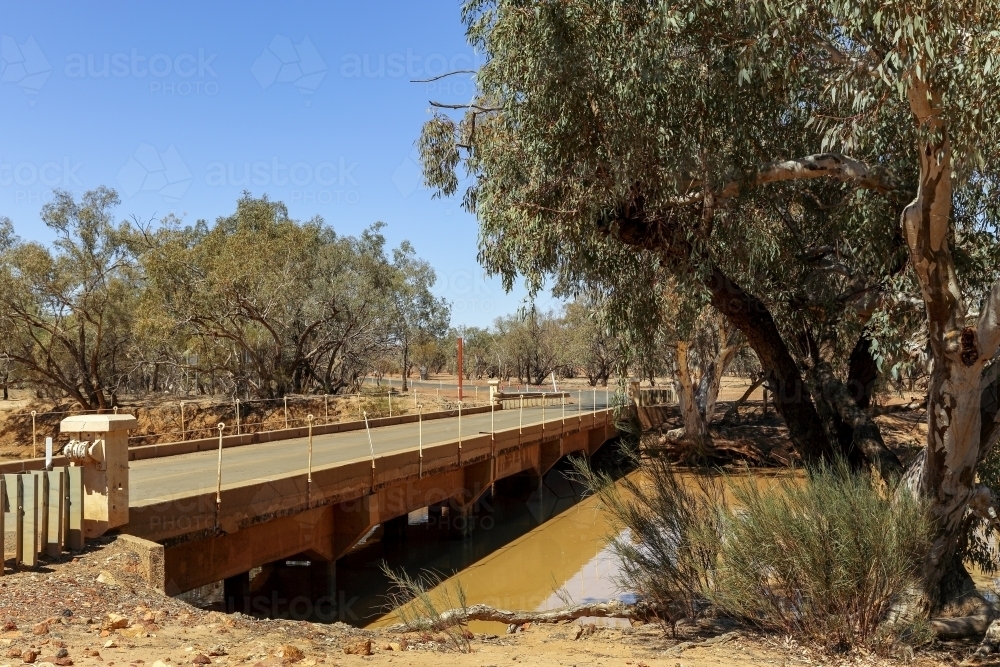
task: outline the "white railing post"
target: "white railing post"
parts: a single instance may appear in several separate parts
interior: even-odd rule
[[[372,466],[372,489],[374,492],[375,480],[375,471],[376,467],[373,443],[366,411],[363,412],[363,417],[370,447]]]
[[[185,441],[186,439],[186,430],[184,408],[184,401],[179,401],[180,407],[181,429],[182,438],[180,440]]]
[[[284,403],[284,417],[285,429],[289,429],[288,405],[288,397],[284,395],[283,399]]]
[[[223,433],[226,425],[221,421],[217,426],[219,433],[218,464],[217,469],[217,494],[216,501],[217,505],[216,520],[216,529],[219,525],[219,517],[221,509],[221,490],[222,468]]]
[[[328,394],[324,394],[325,421],[326,424],[329,424],[329,403],[328,398],[329,398]]]
[[[308,457],[307,480],[307,484],[311,484],[311,475],[313,452],[313,425],[314,417],[311,413],[307,415],[308,429]]]
[[[392,415],[391,391],[391,385],[387,392],[388,400],[388,404],[389,416],[391,419]]]
[[[236,429],[236,434],[239,435],[241,434],[241,424],[240,405],[240,401],[237,397],[235,400],[235,407]]]
[[[31,411],[32,423],[32,451],[33,453],[32,458],[37,458],[36,433],[36,416],[37,412],[34,410]]]
[[[423,457],[422,448],[422,404],[417,404],[418,416],[418,441],[419,465],[418,478],[422,478],[422,461]]]
[[[522,393],[519,397],[519,434],[523,434],[523,415],[524,397]]]

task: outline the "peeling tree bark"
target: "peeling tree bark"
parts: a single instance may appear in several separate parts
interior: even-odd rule
[[[722,378],[732,363],[740,347],[733,334],[732,328],[726,317],[720,314],[717,318],[719,349],[701,376],[695,396],[699,410],[707,426],[711,424],[715,411],[721,386]]]
[[[940,96],[915,77],[908,90],[910,107],[924,138],[918,144],[920,172],[917,196],[902,213],[902,228],[926,308],[930,346],[934,361],[929,384],[928,411],[928,439],[921,470],[913,476],[917,492],[927,500],[934,523],[933,543],[922,570],[923,590],[922,607],[933,612],[948,602],[953,592],[947,583],[963,579],[963,567],[956,557],[963,535],[964,520],[975,488],[975,469],[981,458],[980,380],[985,361],[993,355],[983,355],[983,345],[995,346],[998,339],[995,297],[991,298],[977,329],[966,325],[967,312],[948,243],[952,208],[952,157],[948,129],[940,113]]]
[[[691,441],[700,447],[705,447],[709,444],[710,440],[706,423],[699,411],[696,399],[694,383],[690,372],[688,354],[688,342],[678,341],[676,351],[679,405],[683,423],[684,438]]]

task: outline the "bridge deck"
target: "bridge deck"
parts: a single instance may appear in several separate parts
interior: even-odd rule
[[[215,450],[130,462],[130,506],[138,506],[216,490],[218,455]],[[266,482],[285,475],[306,472],[308,459],[308,438],[297,438],[223,450],[223,485]],[[367,432],[360,431],[313,436],[313,468],[369,457],[371,452]],[[377,457],[393,452],[417,450],[418,446],[418,423],[372,428],[372,446]],[[425,448],[458,439],[458,418],[423,421],[423,444]],[[491,431],[491,414],[462,415],[462,436],[468,439]],[[519,409],[497,410],[494,416],[496,432],[516,428],[519,422]],[[541,423],[543,411],[541,407],[524,407],[523,426]],[[544,409],[546,421],[561,417],[561,408],[549,406]],[[575,421],[579,418],[573,406],[567,406],[565,419]]]

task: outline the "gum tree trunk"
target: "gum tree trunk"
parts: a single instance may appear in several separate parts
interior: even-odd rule
[[[966,309],[948,243],[952,205],[952,157],[948,129],[940,114],[940,97],[917,79],[908,90],[911,110],[928,138],[919,143],[920,175],[917,196],[903,211],[902,224],[914,270],[920,284],[927,313],[929,338],[934,362],[929,385],[928,412],[928,440],[921,468],[911,476],[917,492],[927,500],[934,523],[933,544],[923,566],[923,606],[932,613],[946,604],[954,591],[950,583],[961,578],[963,566],[956,557],[963,534],[964,519],[971,505],[983,505],[984,487],[976,487],[975,470],[981,458],[981,380],[984,364],[995,355],[1000,337],[1000,284],[995,285],[975,327],[968,326]]]
[[[706,423],[698,409],[695,391],[695,386],[690,371],[688,353],[688,342],[679,341],[676,347],[676,351],[679,405],[683,424],[683,438],[692,442],[698,446],[703,447],[709,444],[710,440]]]
[[[712,267],[706,286],[711,294],[711,303],[745,336],[747,343],[756,353],[766,374],[766,382],[772,393],[776,409],[786,422],[791,440],[806,460],[830,459],[835,451],[827,435],[820,417],[803,381],[800,369],[789,351],[766,305],[732,280],[717,267]]]

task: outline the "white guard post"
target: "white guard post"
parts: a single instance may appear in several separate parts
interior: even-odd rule
[[[491,403],[496,403],[498,399],[494,397],[499,393],[499,379],[488,379],[489,391],[489,398]]]
[[[81,467],[83,471],[84,513],[84,535],[88,538],[94,538],[104,534],[107,530],[127,524],[129,519],[128,466],[128,431],[137,427],[137,421],[133,416],[125,414],[99,414],[95,415],[78,415],[65,418],[60,425],[61,433],[70,435],[70,441],[62,451],[72,465]]]

